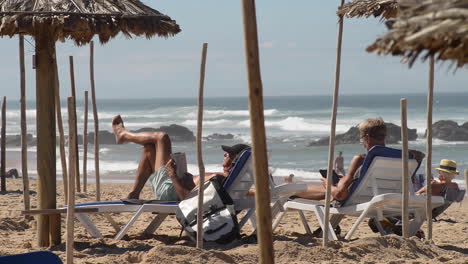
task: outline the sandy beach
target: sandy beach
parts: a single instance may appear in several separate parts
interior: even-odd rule
[[[328,249],[321,248],[321,239],[306,234],[296,213],[292,212],[285,217],[274,235],[275,259],[277,263],[439,263],[468,263],[468,205],[466,201],[461,204],[453,204],[434,224],[434,237],[433,244],[422,241],[415,237],[405,240],[400,237],[393,235],[383,237],[373,233],[367,225],[367,221],[361,225],[353,240],[332,242]],[[174,216],[170,216],[157,231],[155,235],[145,235],[141,234],[147,224],[154,215],[144,213],[121,241],[112,239],[114,231],[110,224],[100,215],[93,216],[93,220],[99,223],[98,227],[105,237],[101,239],[92,238],[79,223],[75,220],[75,263],[253,263],[257,263],[258,259],[256,239],[250,236],[253,227],[248,224],[241,230],[242,238],[227,245],[206,244],[206,249],[202,250],[195,248],[195,243],[185,236],[179,238],[180,226]],[[23,208],[22,179],[7,179],[7,193],[0,195],[0,255],[5,255],[40,250],[36,245],[36,220],[26,220],[20,213]],[[117,200],[125,196],[132,186],[128,184],[102,184],[102,200]],[[65,261],[65,215],[62,215],[62,244],[48,248]],[[80,193],[76,196],[78,202],[93,201],[95,186],[91,183],[88,188],[88,194]],[[34,208],[37,204],[36,181],[31,179],[31,203]],[[57,182],[58,190],[57,204],[62,207],[64,200],[62,182]],[[119,224],[125,223],[132,215],[124,213],[113,215]],[[345,218],[341,224],[343,236],[352,225]],[[306,214],[312,228],[317,228],[317,222],[311,213]],[[147,185],[142,194],[142,199],[151,199],[151,191]]]

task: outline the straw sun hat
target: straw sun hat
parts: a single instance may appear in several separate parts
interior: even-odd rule
[[[456,170],[457,165],[455,161],[452,160],[442,159],[440,163],[440,165],[436,170],[454,174],[457,175],[460,173]]]

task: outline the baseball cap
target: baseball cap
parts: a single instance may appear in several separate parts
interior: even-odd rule
[[[250,149],[250,146],[245,144],[235,144],[237,145],[230,146],[222,145],[221,148],[226,152],[233,156],[235,156],[241,152],[246,149]]]

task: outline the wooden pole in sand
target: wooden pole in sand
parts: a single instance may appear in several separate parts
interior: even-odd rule
[[[339,24],[337,46],[337,52],[335,74],[335,81],[332,106],[331,125],[329,144],[328,166],[327,173],[327,185],[325,199],[325,218],[323,230],[323,246],[327,248],[328,242],[330,215],[331,189],[333,176],[334,154],[335,143],[336,127],[336,121],[338,102],[340,79],[341,60],[342,42],[343,25],[344,19],[342,15],[339,18]],[[344,3],[344,0],[341,0],[341,7]]]
[[[427,229],[427,239],[432,241],[432,188],[431,184],[432,178],[432,132],[432,123],[433,101],[434,79],[434,58],[431,54],[429,64],[429,81],[427,103],[427,121],[426,144],[426,155],[426,183],[427,187],[426,192],[426,207]]]
[[[95,170],[96,192],[96,200],[100,202],[100,185],[99,162],[99,125],[97,108],[96,101],[95,89],[94,74],[94,43],[92,40],[90,43],[90,74],[91,92],[91,96],[93,108],[94,126],[94,150]]]
[[[468,169],[464,170],[465,185],[465,190],[468,190]]]
[[[84,98],[84,118],[83,139],[83,192],[87,194],[87,154],[88,140],[87,135],[88,115],[88,91],[85,91]]]
[[[0,179],[1,177],[0,184],[0,189],[2,192],[6,192],[6,161],[5,157],[6,149],[5,147],[6,141],[6,98],[4,95],[2,102],[2,106],[1,110],[2,114],[1,125],[1,130],[0,134],[1,138],[1,148],[0,153],[1,157],[0,162]]]
[[[54,69],[55,73],[55,82],[56,86],[55,97],[57,123],[59,134],[59,148],[61,161],[62,173],[62,177],[64,188],[65,204],[67,204],[68,190],[68,174],[66,157],[65,146],[65,139],[63,125],[61,109],[60,92],[60,85],[58,71],[57,61],[55,61]]]
[[[74,104],[74,108],[73,110],[76,117],[76,91],[75,86],[74,67],[73,56],[69,56],[70,70],[70,71],[71,93],[74,101],[73,106]],[[75,144],[76,146],[75,150],[76,152],[76,160],[74,160],[75,164],[69,164],[69,166],[73,166],[72,165],[77,167],[77,173],[75,177],[76,181],[76,190],[77,192],[81,192],[80,182],[79,161],[79,153],[78,142],[78,138],[76,137],[74,142],[69,142],[69,144]],[[76,123],[75,126],[77,126]]]
[[[67,202],[68,204],[67,210],[66,225],[66,263],[69,264],[73,263],[74,239],[74,219],[75,197],[75,189],[74,178],[77,172],[76,167],[71,165],[69,167],[69,181]],[[76,120],[76,116],[74,112],[75,107],[74,102],[74,97],[68,97],[67,101],[68,105],[68,114],[69,136],[69,142],[75,142],[77,135]],[[68,144],[69,152],[69,164],[75,164],[76,154],[76,144]]]
[[[402,149],[402,213],[403,235],[404,239],[409,237],[409,205],[408,200],[409,202],[409,191],[408,162],[408,141],[407,118],[407,100],[403,97],[400,102],[401,102],[401,127]]]
[[[199,171],[200,182],[199,186],[198,197],[197,220],[197,248],[203,248],[203,234],[204,236],[203,227],[203,197],[205,174],[205,169],[203,161],[202,152],[202,135],[203,113],[203,99],[204,89],[205,71],[207,51],[208,44],[204,42],[202,50],[202,55],[200,75],[199,91],[198,98],[198,108],[197,131],[197,156]]]
[[[22,170],[23,188],[23,192],[24,206],[25,210],[29,210],[30,208],[29,183],[27,161],[27,137],[26,114],[26,104],[25,99],[26,91],[25,70],[24,47],[24,36],[20,35],[19,40],[20,76],[20,84],[21,96],[20,100],[21,108],[21,154]]]
[[[56,55],[54,38],[47,25],[43,25],[36,28],[37,33],[35,37],[36,69],[36,114],[37,144],[38,200],[38,209],[56,209],[56,136],[55,103],[54,96],[56,88],[54,83],[55,77],[54,65]],[[60,232],[60,215],[40,215],[37,219],[37,231],[38,235],[37,240],[39,247],[46,247],[51,244],[59,244],[61,239]]]
[[[270,197],[267,150],[264,119],[263,92],[260,69],[256,13],[254,0],[243,0],[243,16],[245,47],[249,93],[249,105],[253,158],[255,181],[255,191],[256,211],[258,234],[258,243],[260,252],[259,257],[259,263],[274,263],[274,256],[272,232],[272,224],[270,204]]]

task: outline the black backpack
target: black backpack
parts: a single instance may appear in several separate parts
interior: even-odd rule
[[[233,201],[227,192],[216,178],[213,178],[204,184],[203,223],[204,237],[204,241],[213,242],[224,244],[228,243],[240,237],[240,231],[237,217],[235,213]],[[196,241],[198,197],[198,188],[190,193],[186,199],[180,202],[176,214],[177,219],[183,228],[194,241]]]

